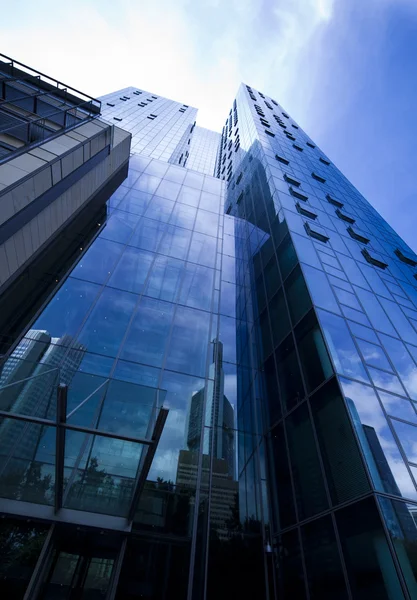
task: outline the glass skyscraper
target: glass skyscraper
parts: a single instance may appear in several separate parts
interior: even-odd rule
[[[196,109],[131,86],[101,98],[101,119],[133,134],[128,174],[116,190],[104,197],[105,213],[77,257],[59,275],[43,304],[26,315],[26,327],[10,338],[2,360],[0,386],[0,550],[2,554],[0,588],[6,598],[82,598],[180,600],[237,598],[246,599],[417,599],[417,409],[417,257],[276,101],[242,83],[220,135],[196,126]]]

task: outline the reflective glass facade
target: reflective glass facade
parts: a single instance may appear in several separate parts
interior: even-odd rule
[[[220,136],[194,126],[196,110],[130,87],[102,98],[105,119],[117,118],[134,134],[128,176],[107,202],[107,213],[94,238],[62,279],[62,284],[32,319],[31,324],[3,360],[0,383],[0,508],[7,516],[1,528],[2,584],[10,598],[22,598],[27,589],[33,598],[199,599],[203,598],[332,599],[417,598],[416,444],[417,300],[415,255],[275,101],[242,84]]]

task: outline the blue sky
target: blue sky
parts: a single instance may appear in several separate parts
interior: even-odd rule
[[[244,81],[278,100],[354,184],[416,251],[417,199],[416,103],[417,91],[417,0],[117,0],[72,0],[70,4],[47,0],[16,0],[1,12],[0,37],[4,53],[93,95],[100,95],[125,86],[134,85],[200,108],[198,124],[220,131],[240,82]]]

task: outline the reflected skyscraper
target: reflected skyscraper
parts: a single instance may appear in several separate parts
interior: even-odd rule
[[[86,594],[114,599],[190,600],[231,598],[276,600],[317,598],[411,600],[416,597],[417,417],[417,257],[276,100],[242,83],[220,134],[198,127],[196,108],[132,86],[80,104],[76,90],[64,92],[12,63],[0,63],[7,84],[9,112],[33,123],[34,93],[50,117],[21,141],[14,122],[0,166],[26,166],[35,189],[30,208],[11,213],[1,227],[8,273],[2,278],[5,326],[1,372],[0,479],[1,551],[10,558],[0,574],[5,597],[24,598],[80,597]],[[6,184],[0,178],[0,206],[6,206],[27,183]],[[25,552],[11,552],[9,539],[21,539]],[[27,253],[42,233],[42,252]],[[17,246],[20,265],[9,253]],[[39,545],[30,544],[37,531]]]
[[[213,360],[209,369],[210,380],[207,389],[207,397],[205,401],[205,388],[193,394],[191,399],[187,430],[187,445],[189,450],[198,451],[202,443],[203,453],[226,461],[229,474],[232,478],[235,477],[234,467],[235,461],[235,433],[234,410],[224,393],[223,348],[223,344],[217,340],[213,340]],[[211,436],[207,434],[201,439],[203,426],[209,428],[206,433],[211,432]]]

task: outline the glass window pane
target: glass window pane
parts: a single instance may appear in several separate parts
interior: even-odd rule
[[[412,399],[417,401],[417,368],[415,362],[411,357],[404,344],[400,340],[380,334],[380,338],[393,364],[397,371],[404,386]]]
[[[378,394],[387,413],[392,416],[409,421],[413,423],[417,423],[417,414],[415,408],[416,405],[407,399],[394,394],[385,392],[378,390]]]
[[[145,295],[167,301],[174,302],[178,295],[184,270],[184,262],[173,258],[157,255],[152,265],[147,283],[146,282]]]
[[[305,402],[289,415],[286,420],[286,426],[290,460],[292,471],[299,520],[310,517],[327,509],[328,505],[323,479],[308,409]]]
[[[311,397],[310,402],[322,457],[332,500],[335,505],[362,495],[369,491],[370,487],[364,464],[355,437],[346,407],[336,379],[332,379]]]
[[[294,233],[292,236],[292,240],[294,245],[300,262],[310,265],[317,268],[321,269],[321,264],[318,258],[314,245],[312,241],[304,237]]]
[[[312,311],[295,327],[295,335],[301,364],[308,393],[314,389],[333,374],[332,366],[324,341],[323,336],[313,312]]]
[[[310,296],[300,266],[297,266],[286,280],[284,283],[285,290],[287,297],[288,305],[293,325],[297,323],[300,319],[312,306]]]
[[[199,376],[205,376],[209,327],[209,320],[205,312],[183,307],[178,307],[175,315],[174,322],[166,364],[166,368],[172,370],[177,370],[181,372]]]
[[[144,215],[149,218],[164,222],[168,222],[170,218],[175,203],[172,201],[167,199],[154,196],[147,209]]]
[[[190,243],[192,232],[189,230],[169,225],[167,225],[163,233],[162,240],[158,248],[159,253],[181,259],[186,259]]]
[[[404,462],[373,388],[360,383],[340,378],[340,382],[346,399],[346,403],[358,438],[374,484],[376,489],[395,495],[401,495],[411,498],[417,498],[416,490]]]
[[[331,516],[327,516],[320,519],[315,520],[301,527],[301,534],[307,574],[307,581],[311,599],[324,600],[335,600],[333,599],[347,600],[348,596],[332,521]]]
[[[364,308],[369,319],[372,325],[376,330],[381,331],[390,335],[397,336],[396,332],[388,318],[385,312],[382,308],[376,296],[370,292],[368,292],[358,287],[355,287],[355,291]]]
[[[108,283],[109,286],[120,289],[136,293],[140,293],[143,291],[145,282],[155,257],[153,253],[131,247],[127,247],[117,265],[115,270]]]
[[[390,500],[388,498],[378,497],[378,501],[382,510],[389,533],[409,591],[411,598],[417,597],[417,528],[415,518],[417,506],[400,501]]]
[[[395,375],[385,372],[373,367],[368,366],[368,371],[370,375],[372,382],[376,387],[384,389],[390,391],[394,393],[405,394],[404,389],[401,384],[399,378]]]
[[[46,330],[53,337],[61,337],[66,334],[69,335],[75,335],[83,321],[87,312],[100,290],[100,286],[92,283],[76,279],[68,278],[66,282],[61,286],[47,306],[33,325],[31,329],[38,330]]]
[[[140,220],[136,229],[129,241],[129,245],[142,249],[150,251],[156,251],[167,227],[166,223],[163,223],[142,217]]]
[[[345,320],[337,316],[322,310],[318,310],[317,312],[324,331],[325,337],[337,371],[338,373],[356,378],[363,381],[370,381],[363,366],[362,362],[346,324]]]
[[[97,238],[76,266],[72,272],[72,276],[96,283],[103,283],[110,274],[123,249],[123,245],[104,239]]]
[[[345,290],[341,289],[337,287],[333,287],[334,291],[340,303],[345,304],[350,307],[355,309],[361,311],[362,309],[355,295]]]
[[[272,464],[271,466],[275,484],[272,489],[276,506],[276,521],[277,519],[276,529],[281,530],[293,524],[296,520],[295,513],[290,471],[286,446],[283,424],[281,423],[273,429],[271,433]]]
[[[127,243],[133,232],[139,220],[139,217],[123,211],[115,210],[111,213],[111,217],[106,221],[104,229],[100,232],[100,237],[122,243]]]
[[[156,193],[158,196],[172,200],[176,200],[179,192],[181,188],[181,185],[177,183],[164,179],[160,184],[156,191]]]
[[[118,206],[118,210],[122,210],[135,215],[143,215],[153,195],[147,193],[138,191],[133,189],[134,190],[129,190],[128,194],[121,201]]]
[[[187,263],[182,283],[179,302],[188,306],[205,310],[210,310],[212,299],[214,276],[215,271],[209,268],[191,263]],[[235,298],[230,297],[229,300],[235,303]],[[232,294],[236,294],[234,290],[229,290]]]
[[[284,280],[292,270],[298,261],[294,246],[289,235],[282,241],[277,250],[277,254],[282,277]]]
[[[277,584],[279,597],[293,599],[302,600],[306,599],[305,588],[304,574],[302,566],[300,546],[297,529],[296,529],[282,535],[278,540],[277,544],[278,554],[278,579]]]
[[[202,234],[203,233],[194,232],[192,238],[188,259],[189,261],[214,268],[216,259],[217,239],[213,237]]]
[[[384,351],[381,346],[360,339],[356,339],[357,343],[364,358],[365,363],[372,365],[378,368],[384,369],[392,372],[392,368],[388,360]]]
[[[235,319],[225,316],[220,316],[219,323],[220,323],[219,334],[220,340],[223,344],[223,351],[224,361],[234,363],[236,363],[236,354],[237,350],[236,345],[236,340],[237,322]]]
[[[199,190],[183,185],[179,194],[178,199],[177,197],[178,202],[191,206],[196,207],[198,206],[201,192]]]
[[[378,338],[374,330],[370,329],[352,321],[349,321],[348,323],[351,330],[354,335],[370,342],[379,343]]]
[[[194,227],[195,231],[213,236],[217,236],[218,222],[218,216],[217,214],[199,209],[197,212],[197,216],[196,218]]]
[[[327,309],[340,315],[340,310],[333,292],[325,274],[323,271],[315,269],[307,265],[303,265],[303,270],[313,302],[316,306]]]
[[[130,327],[128,335],[121,353],[121,358],[127,360],[133,361],[158,367],[162,365],[164,355],[164,351],[168,340],[168,336],[172,321],[174,306],[173,304],[143,297]]]
[[[197,210],[193,207],[178,203],[176,203],[172,212],[170,220],[170,225],[173,225],[187,229],[193,229]]]
[[[403,600],[404,596],[398,578],[377,509],[373,498],[369,498],[346,508],[336,512],[336,520],[353,598],[364,600],[374,598],[380,600]]]
[[[271,324],[273,343],[274,347],[289,333],[291,326],[282,288],[281,287],[269,303],[269,311]]]
[[[124,336],[132,314],[137,302],[137,296],[133,294],[110,288],[104,288],[104,289],[79,335],[78,341],[89,351],[108,356],[117,356],[120,344]]]
[[[304,398],[305,394],[298,361],[296,354],[292,335],[290,334],[280,345],[275,352],[275,356],[277,367],[278,378],[283,404],[288,411],[295,406]]]

